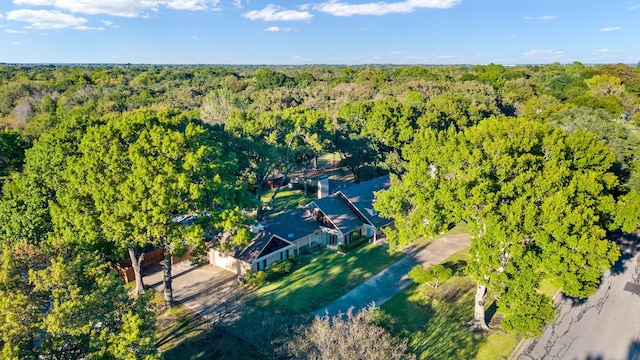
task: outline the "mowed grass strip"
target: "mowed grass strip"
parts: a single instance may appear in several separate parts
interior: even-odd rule
[[[464,275],[463,269],[468,259],[467,250],[463,250],[446,259],[442,264],[455,270],[455,276],[436,289],[430,289],[424,285],[420,286],[413,284],[381,306],[379,316],[380,324],[396,335],[408,338],[410,351],[415,353],[418,359],[507,359],[519,341],[518,335],[500,330],[499,325],[492,322],[493,330],[488,333],[471,332],[465,323],[473,318],[473,307],[475,291],[475,283],[468,277]],[[487,308],[492,305],[492,300],[487,296]]]
[[[312,312],[326,305],[403,257],[402,253],[389,254],[386,248],[370,244],[368,244],[345,255],[322,249],[308,256],[304,265],[280,280],[258,289],[253,300],[254,305],[275,311],[284,311],[299,314]]]

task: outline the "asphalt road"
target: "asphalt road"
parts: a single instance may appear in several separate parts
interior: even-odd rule
[[[637,236],[617,239],[621,252],[621,257],[617,264],[603,276],[603,280],[596,294],[585,301],[576,301],[564,297],[559,304],[560,313],[556,322],[548,326],[541,337],[530,342],[524,349],[518,358],[520,360],[540,359],[593,360],[640,360],[640,240]]]

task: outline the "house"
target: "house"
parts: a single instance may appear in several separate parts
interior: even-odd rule
[[[240,275],[251,269],[255,271],[262,270],[275,261],[282,260],[321,245],[334,250],[341,244],[347,243],[360,236],[372,237],[375,241],[382,228],[390,225],[393,221],[378,216],[373,207],[376,191],[389,188],[390,184],[389,176],[388,175],[358,184],[336,181],[324,176],[318,179],[318,199],[304,207],[272,218],[255,227],[254,231],[257,235],[247,247],[231,253],[224,253],[216,249],[211,249],[209,253],[209,262],[235,272]]]

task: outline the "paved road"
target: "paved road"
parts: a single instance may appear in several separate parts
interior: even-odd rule
[[[379,306],[411,284],[412,280],[407,277],[407,273],[417,264],[429,265],[439,263],[454,253],[469,246],[469,234],[458,234],[441,238],[421,248],[408,251],[408,255],[347,293],[330,304],[314,312],[315,315],[324,316],[327,312],[331,317],[339,312],[346,312],[351,306],[357,311],[371,304]]]
[[[640,238],[617,239],[621,250],[621,258],[613,269],[604,274],[603,281],[595,295],[582,302],[575,302],[567,298],[560,302],[560,314],[556,322],[546,328],[542,336],[528,344],[517,359],[524,360],[537,359],[596,360],[640,360],[640,282]]]
[[[213,321],[218,322],[231,315],[236,311],[233,298],[238,295],[234,291],[237,277],[234,273],[213,265],[207,265],[199,267],[192,266],[189,262],[185,261],[173,266],[172,270],[173,280],[172,284],[174,300],[181,303],[191,310]],[[154,288],[161,293],[165,287],[162,282],[163,276],[161,267],[158,263],[155,267],[145,270],[143,274],[144,285]]]

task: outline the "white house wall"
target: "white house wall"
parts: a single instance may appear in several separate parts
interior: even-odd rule
[[[263,270],[265,269],[260,267],[261,262],[262,264],[266,259],[266,268],[274,262],[282,260],[282,253],[288,251],[288,257],[294,255],[294,249],[297,247],[294,245],[290,245],[277,251],[264,256],[257,259],[252,263],[251,267],[254,271]]]
[[[210,249],[208,253],[209,257],[209,263],[216,266],[220,267],[233,272],[239,275],[243,274],[250,269],[251,269],[251,265],[248,263],[221,252],[215,249]]]
[[[324,233],[320,231],[316,232],[295,240],[296,248],[295,250],[296,254],[299,254],[301,249],[310,249],[315,247],[324,245]]]

